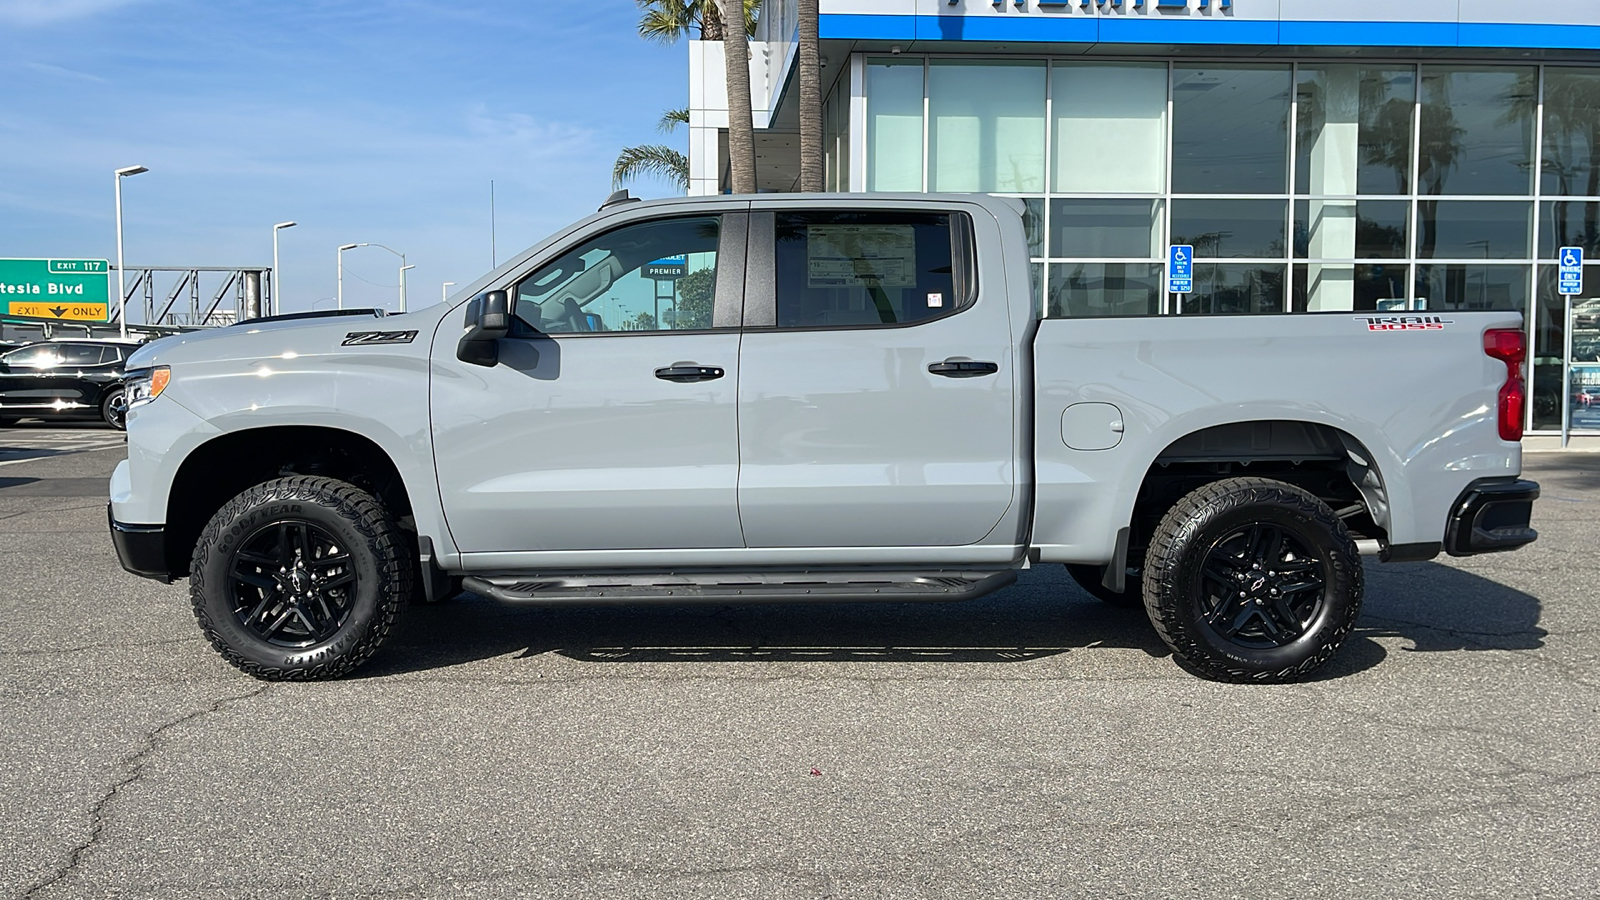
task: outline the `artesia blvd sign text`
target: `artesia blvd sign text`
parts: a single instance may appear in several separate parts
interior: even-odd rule
[[[40,259],[0,259],[0,314],[4,315],[89,321],[106,321],[109,310],[109,266],[106,260]]]

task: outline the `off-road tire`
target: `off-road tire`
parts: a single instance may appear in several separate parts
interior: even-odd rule
[[[102,422],[112,428],[121,431],[126,429],[126,409],[122,408],[119,413],[117,408],[125,395],[123,389],[117,388],[107,393],[100,405],[100,414]]]
[[[1125,590],[1121,592],[1112,591],[1102,583],[1102,566],[1069,563],[1064,565],[1070,576],[1083,590],[1110,606],[1129,609],[1142,608],[1141,582],[1137,570],[1129,570],[1125,584]]]
[[[1299,488],[1273,479],[1232,478],[1208,484],[1188,494],[1166,513],[1150,541],[1143,573],[1143,593],[1146,610],[1159,635],[1188,669],[1211,680],[1244,683],[1277,683],[1295,681],[1316,670],[1335,655],[1356,624],[1363,596],[1363,572],[1357,549],[1345,525],[1325,502]],[[1242,528],[1283,533],[1282,544],[1296,543],[1307,552],[1303,561],[1321,580],[1321,588],[1302,592],[1305,604],[1321,600],[1300,625],[1300,634],[1276,647],[1230,639],[1206,621],[1227,602],[1236,604],[1242,618],[1250,601],[1221,597],[1220,580],[1205,574],[1203,568],[1223,555],[1227,562],[1213,570],[1239,565],[1231,554]],[[1262,586],[1246,564],[1244,577],[1251,592],[1261,592]],[[1261,631],[1267,628],[1266,614],[1258,611]]]
[[[193,552],[190,581],[191,603],[200,627],[215,649],[231,664],[250,675],[265,680],[327,680],[348,674],[374,654],[396,627],[407,600],[412,595],[414,563],[403,535],[375,497],[345,482],[326,477],[294,476],[269,481],[246,490],[219,510],[204,529]],[[230,580],[236,564],[235,553],[266,528],[281,522],[304,522],[338,539],[342,550],[348,553],[355,578],[346,616],[338,629],[314,644],[291,648],[271,643],[246,628],[237,612]]]

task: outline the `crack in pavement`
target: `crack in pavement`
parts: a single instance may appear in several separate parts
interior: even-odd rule
[[[89,836],[71,849],[63,863],[47,876],[24,892],[23,898],[31,898],[48,888],[66,879],[78,868],[86,852],[98,843],[108,822],[108,808],[122,790],[142,779],[145,764],[158,747],[161,737],[172,729],[218,711],[226,705],[259,697],[271,688],[272,684],[262,684],[254,690],[244,694],[226,696],[215,700],[205,708],[188,713],[159,725],[145,735],[142,747],[122,759],[119,766],[129,770],[126,776],[111,786],[92,806],[90,812],[91,828]]]

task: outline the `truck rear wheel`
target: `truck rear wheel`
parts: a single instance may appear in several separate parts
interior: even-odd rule
[[[1203,677],[1221,681],[1265,683],[1294,681],[1315,670],[1334,656],[1357,622],[1363,594],[1363,573],[1358,553],[1345,525],[1327,504],[1304,490],[1285,483],[1261,478],[1234,478],[1207,484],[1184,497],[1163,517],[1147,551],[1143,587],[1146,609],[1160,636],[1184,664]]]
[[[190,582],[191,602],[202,630],[223,658],[246,673],[265,680],[319,680],[344,676],[369,658],[391,633],[412,590],[413,563],[399,530],[376,498],[348,483],[325,477],[295,476],[265,482],[240,494],[218,511],[203,531],[193,554]]]

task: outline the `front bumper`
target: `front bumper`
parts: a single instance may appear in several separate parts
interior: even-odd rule
[[[171,584],[173,580],[167,563],[164,525],[130,525],[117,522],[113,516],[111,507],[108,503],[107,509],[108,523],[112,539],[122,566],[127,572]]]
[[[1533,502],[1540,496],[1540,488],[1535,482],[1514,479],[1480,479],[1470,484],[1457,501],[1448,520],[1444,546],[1450,556],[1464,556],[1513,550],[1537,540],[1537,532],[1529,526]]]

